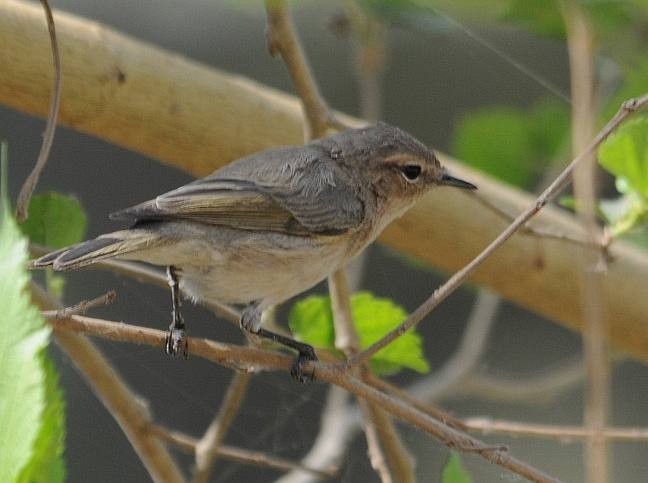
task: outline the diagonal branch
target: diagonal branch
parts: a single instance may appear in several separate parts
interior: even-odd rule
[[[645,107],[648,102],[648,93],[644,96],[624,102],[616,114],[603,128],[589,144],[538,197],[535,202],[519,215],[507,228],[464,268],[457,272],[441,286],[422,304],[397,328],[347,362],[348,368],[363,362],[417,324],[466,281],[481,264],[510,238],[519,229],[548,203],[556,197],[558,193],[568,185],[575,168],[593,155],[600,144],[631,114]]]
[[[426,432],[447,446],[463,452],[476,454],[488,461],[503,467],[531,481],[545,483],[558,481],[526,463],[517,459],[499,447],[493,447],[456,429],[450,427],[398,398],[388,395],[333,365],[316,362],[310,362],[307,370],[315,370],[320,381],[338,386],[380,407],[392,416]],[[262,350],[255,348],[221,343],[206,339],[190,338],[192,354],[223,366],[243,368],[248,371],[271,370],[287,371],[294,360],[289,355]],[[73,316],[67,319],[48,319],[55,332],[77,332],[118,341],[161,347],[167,335],[162,331],[134,325],[81,316]]]
[[[251,379],[252,373],[236,372],[233,377],[217,415],[205,432],[202,438],[198,440],[195,446],[195,458],[196,466],[193,481],[195,483],[206,483],[210,477],[215,459],[218,455],[221,446],[226,434],[237,415]]]

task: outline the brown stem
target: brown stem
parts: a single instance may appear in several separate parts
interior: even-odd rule
[[[402,420],[428,433],[447,446],[463,452],[475,453],[490,462],[506,468],[519,475],[536,482],[557,482],[558,480],[549,476],[512,456],[507,452],[487,445],[479,440],[447,426],[407,403],[399,399],[384,393],[344,371],[336,365],[310,362],[306,370],[316,372],[318,380],[342,387],[356,396],[377,405],[392,416]],[[189,342],[193,354],[224,366],[243,368],[250,371],[269,370],[287,371],[293,362],[292,356],[261,350],[254,348],[221,343],[205,339],[191,338]],[[67,319],[48,319],[55,332],[77,332],[118,341],[162,347],[166,336],[165,332],[149,328],[82,316],[73,316]]]
[[[298,470],[306,472],[320,478],[326,478],[328,479],[337,477],[337,471],[331,470],[319,470],[299,463],[275,456],[268,455],[262,452],[244,449],[227,445],[220,445],[216,451],[218,456],[230,460],[252,465],[286,471]],[[148,429],[159,438],[168,442],[187,452],[194,452],[199,441],[195,438],[175,430],[168,429],[159,425],[152,425]]]
[[[610,377],[606,321],[603,316],[605,302],[602,297],[602,286],[606,263],[595,215],[596,201],[595,156],[591,155],[574,170],[574,191],[576,196],[578,217],[587,234],[590,245],[581,251],[582,266],[580,276],[581,300],[584,323],[583,340],[587,374],[584,423],[588,429],[584,451],[584,463],[587,483],[605,483],[609,480],[610,462],[606,439],[602,431],[607,424],[610,400]],[[580,152],[592,136],[596,119],[595,64],[595,42],[593,29],[586,13],[576,3],[563,1],[561,5],[567,29],[567,42],[570,66],[570,75],[572,99],[572,139],[574,152]]]
[[[236,372],[233,377],[217,415],[205,432],[203,436],[195,445],[195,471],[193,481],[195,483],[206,483],[209,479],[213,468],[213,464],[228,430],[239,412],[242,402],[247,390],[252,374],[250,373]]]
[[[485,435],[492,434],[505,434],[515,437],[524,436],[538,438],[556,439],[566,442],[591,438],[593,433],[590,429],[578,426],[557,426],[536,424],[521,422],[494,420],[487,418],[468,418],[463,421],[467,429],[471,431],[478,431]],[[648,428],[624,428],[606,427],[598,431],[604,438],[625,441],[648,441]]]
[[[23,185],[19,193],[16,206],[16,218],[19,223],[23,222],[27,219],[30,200],[33,192],[38,182],[40,175],[48,160],[55,132],[60,104],[62,84],[62,71],[60,61],[59,51],[54,21],[50,7],[47,0],[40,0],[45,12],[49,34],[55,75],[54,76],[54,85],[50,101],[50,105],[41,147],[35,166]]]

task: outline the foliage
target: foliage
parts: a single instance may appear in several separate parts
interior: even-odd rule
[[[441,483],[472,483],[473,480],[469,473],[462,467],[460,456],[456,453],[452,451],[442,471]]]
[[[75,244],[81,241],[85,234],[87,226],[87,217],[79,201],[76,197],[55,192],[48,192],[41,194],[37,194],[32,197],[29,207],[29,217],[21,226],[22,231],[32,242],[56,249]],[[64,285],[64,278],[60,275],[55,275],[49,268],[46,272],[47,289],[58,297],[62,296]]]
[[[11,476],[6,480],[2,468],[11,469],[11,474],[16,476],[14,481],[25,482],[53,482],[64,481],[65,469],[62,456],[64,445],[64,402],[58,382],[58,376],[45,350],[50,330],[44,324],[37,310],[31,305],[25,291],[28,278],[24,269],[26,258],[25,241],[21,238],[9,211],[4,183],[1,196],[0,259],[3,278],[0,282],[0,288],[6,285],[12,289],[1,290],[0,300],[6,311],[0,321],[0,360],[4,375],[12,375],[6,381],[0,373],[0,396],[11,394],[11,398],[4,399],[0,397],[0,419],[9,422],[1,425],[8,438],[15,434],[19,437],[8,442],[0,442],[0,475],[3,475],[2,481],[11,481]],[[14,365],[19,365],[23,374],[13,371]],[[9,444],[15,452],[3,451]],[[7,182],[3,164],[2,181]],[[3,145],[2,159],[6,158],[5,145]],[[29,440],[34,442],[28,450]],[[14,433],[12,427],[17,428]]]
[[[648,218],[648,116],[642,116],[627,122],[617,129],[601,146],[599,150],[599,161],[604,168],[616,177],[616,186],[622,196],[616,200],[605,200],[601,202],[600,206],[605,215],[606,221],[610,224],[612,234],[618,236],[624,234],[646,222]]]
[[[568,130],[568,110],[556,101],[543,100],[528,111],[516,108],[495,106],[471,112],[459,120],[455,127],[452,151],[453,155],[475,167],[513,185],[529,188],[545,166],[565,143]]]
[[[370,292],[360,292],[352,296],[351,305],[353,320],[360,339],[361,348],[365,348],[378,340],[405,320],[407,314],[404,309],[388,299],[374,297]],[[289,325],[293,333],[300,339],[316,347],[335,350],[335,337],[331,305],[329,296],[310,296],[294,304],[289,313]],[[379,374],[393,374],[404,368],[409,368],[421,373],[429,372],[429,364],[423,355],[422,340],[419,334],[413,331],[409,331],[373,356],[371,360],[371,367]]]
[[[27,257],[26,241],[21,235],[10,213],[4,187],[0,202],[0,304],[0,368],[0,441],[0,482],[26,481],[37,482],[52,482],[63,481],[64,474],[61,456],[63,449],[63,407],[56,377],[52,367],[46,360],[45,350],[49,339],[50,329],[45,324],[37,308],[32,305],[27,292],[29,277],[25,268]],[[2,179],[6,182],[6,175],[3,168]]]

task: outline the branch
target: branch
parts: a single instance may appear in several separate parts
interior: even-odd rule
[[[557,426],[494,420],[487,418],[469,418],[464,420],[465,427],[472,431],[478,431],[485,435],[492,434],[505,434],[515,437],[524,436],[538,438],[558,439],[564,442],[587,439],[595,435],[592,431],[580,426]],[[600,430],[600,436],[609,439],[624,441],[648,441],[648,428],[623,428],[605,427]]]
[[[276,145],[297,144],[303,142],[303,117],[298,99],[238,76],[227,74],[135,40],[96,23],[75,16],[54,11],[60,49],[67,53],[60,123],[198,175],[204,175],[236,158]],[[579,272],[578,247],[571,242],[519,235],[499,250],[495,261],[484,264],[471,280],[484,285],[506,298],[572,328],[581,329],[580,295],[572,282]],[[438,189],[424,198],[404,216],[389,225],[379,240],[448,272],[458,270],[502,230],[503,220],[489,209],[477,205],[473,198],[452,190]],[[51,55],[48,38],[42,35],[42,11],[35,6],[13,0],[0,1],[0,103],[27,113],[46,116],[48,108],[47,90],[51,84],[50,71],[43,69]],[[642,322],[648,318],[648,297],[644,296],[644,284],[648,274],[648,254],[617,240],[611,248],[614,266],[604,281],[603,295],[608,302],[605,315],[610,322],[610,341],[625,352],[648,362],[648,326]],[[442,161],[451,171],[479,185],[480,194],[507,213],[518,212],[533,200],[527,195],[442,156]],[[573,216],[547,206],[533,224],[539,232],[560,234],[571,239],[585,239]],[[345,124],[360,122],[344,116]]]
[[[284,471],[300,471],[321,478],[335,478],[338,472],[331,470],[320,470],[298,463],[278,457],[268,455],[264,453],[226,445],[220,445],[216,451],[218,456],[230,460],[258,466],[271,468]],[[168,429],[158,425],[153,425],[148,429],[158,437],[170,443],[187,452],[194,452],[199,441],[197,439],[180,432]]]
[[[584,453],[585,478],[588,483],[605,483],[609,481],[610,467],[610,457],[606,440],[602,433],[607,423],[610,400],[610,376],[606,321],[603,315],[604,300],[602,296],[603,272],[606,268],[605,254],[596,220],[596,158],[592,155],[574,171],[574,188],[578,217],[587,234],[590,245],[580,253],[581,269],[580,278],[581,300],[584,316],[583,346],[587,372],[584,421],[588,431]],[[583,150],[595,129],[596,116],[595,95],[595,34],[587,15],[580,6],[562,0],[560,5],[566,26],[570,71],[570,83],[573,102],[571,115],[572,143],[574,153]]]
[[[118,423],[155,483],[185,483],[184,478],[168,450],[147,428],[152,422],[142,399],[134,394],[94,344],[81,335],[63,331],[55,331],[54,335],[57,343],[70,358],[98,398]],[[62,308],[60,304],[49,296],[49,294],[32,282],[31,290],[35,302],[40,308],[57,311]]]
[[[25,181],[18,195],[16,211],[16,218],[19,223],[23,222],[27,219],[30,200],[34,190],[38,182],[40,175],[48,160],[55,132],[60,104],[62,84],[62,73],[58,46],[55,27],[51,9],[47,0],[40,0],[45,13],[50,38],[52,57],[54,69],[54,83],[47,120],[40,152],[33,170]]]
[[[205,483],[208,481],[212,471],[214,461],[218,453],[226,434],[237,415],[241,406],[242,401],[246,393],[251,377],[251,373],[245,373],[237,372],[236,371],[225,395],[224,400],[215,418],[205,432],[202,438],[195,444],[195,456],[196,468],[193,480],[194,483]]]
[[[488,461],[503,467],[532,481],[546,483],[559,481],[513,457],[499,447],[493,447],[442,423],[403,401],[378,390],[368,384],[341,370],[337,365],[309,362],[306,370],[316,372],[318,380],[338,386],[380,407],[389,414],[410,424],[426,432],[447,446],[461,452],[474,453]],[[229,368],[236,367],[250,371],[271,370],[287,371],[293,362],[293,358],[289,355],[262,350],[255,348],[222,343],[206,339],[190,338],[193,355]],[[118,341],[162,347],[165,337],[165,332],[145,327],[82,316],[73,316],[67,319],[48,319],[55,332],[76,332]]]
[[[476,257],[467,265],[457,272],[440,287],[397,328],[359,354],[347,362],[349,366],[356,365],[366,360],[407,331],[414,327],[426,316],[459,287],[502,245],[522,226],[552,200],[563,189],[569,184],[574,169],[582,162],[592,157],[598,147],[628,116],[644,107],[648,102],[648,93],[641,97],[624,102],[616,114],[588,145],[529,207],[524,211],[493,241]]]

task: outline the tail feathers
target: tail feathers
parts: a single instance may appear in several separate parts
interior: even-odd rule
[[[30,262],[30,268],[37,269],[51,266],[54,270],[61,271],[78,269],[102,260],[126,254],[151,245],[154,241],[148,232],[137,233],[125,230],[121,232],[112,233],[53,252]]]

